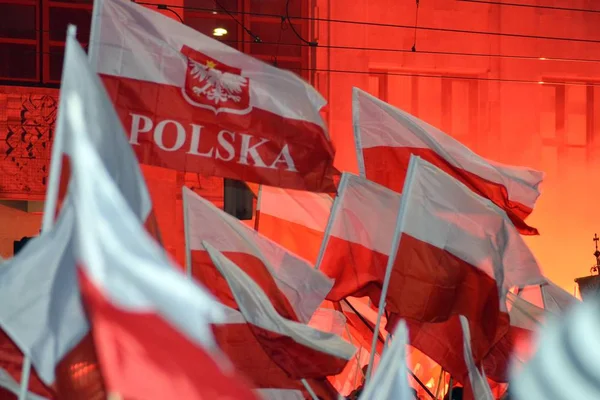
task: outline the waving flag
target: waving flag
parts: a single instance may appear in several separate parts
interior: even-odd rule
[[[355,140],[360,174],[400,193],[404,183],[411,154],[419,156],[435,165],[461,182],[474,192],[490,200],[505,211],[519,231],[524,234],[538,234],[537,230],[528,226],[523,220],[530,214],[540,193],[539,186],[545,175],[541,172],[522,167],[506,165],[482,158],[454,139],[425,122],[354,87],[353,94],[353,112]]]
[[[286,189],[277,188],[261,185],[257,204],[258,226],[259,232],[292,252],[314,264],[316,262],[333,202],[333,198],[327,194],[322,194]]]
[[[145,231],[103,166],[99,156],[85,136],[80,135],[75,141],[76,150],[73,155],[73,207],[76,219],[76,259],[80,268],[80,283],[89,314],[104,379],[109,392],[127,398],[161,399],[170,398],[200,399],[226,397],[237,399],[255,398],[250,389],[231,372],[228,364],[219,359],[210,325],[223,318],[223,310],[213,297],[171,265],[167,256]],[[66,121],[73,129],[83,129],[85,125],[84,99],[75,92],[65,92],[63,96],[66,107]]]
[[[515,364],[511,370],[511,382],[510,387],[511,397],[517,400],[536,399],[555,400],[588,399],[600,398],[600,380],[597,372],[600,367],[600,361],[599,343],[597,333],[600,326],[598,318],[600,314],[600,303],[594,298],[592,301],[577,304],[562,318],[553,321],[539,333],[537,341],[537,349],[533,357],[523,366]]]
[[[498,340],[508,331],[509,323],[506,306],[506,293],[510,287],[532,285],[545,282],[535,258],[504,211],[487,199],[475,194],[467,187],[427,161],[413,156],[403,191],[400,218],[397,229],[399,240],[393,245],[398,246],[391,264],[391,276],[387,295],[386,310],[408,320],[412,343],[458,378],[465,375],[464,358],[458,363],[451,362],[436,336],[460,336],[461,327],[457,315],[463,315],[469,320],[473,353],[476,362],[480,362]],[[412,337],[419,334],[424,340]],[[419,327],[419,323],[433,323],[425,325]]]
[[[237,307],[248,324],[253,335],[273,361],[291,377],[296,379],[321,378],[339,373],[354,354],[356,349],[336,335],[314,329],[307,325],[285,318],[276,311],[272,304],[270,299],[252,279],[249,275],[209,244],[203,242],[215,266],[225,278],[235,299]]]
[[[187,240],[191,255],[189,259],[191,263],[192,275],[208,286],[221,301],[230,306],[234,304],[228,286],[216,269],[202,242],[206,241],[242,268],[261,288],[269,297],[280,314],[304,322],[308,322],[331,288],[333,283],[326,275],[316,270],[306,261],[297,257],[282,247],[261,235],[185,187],[183,190],[185,223],[188,234]]]
[[[118,0],[102,0],[95,3],[89,52],[92,65],[103,78],[122,120],[129,130],[129,140],[141,162],[168,168],[277,186],[314,191],[333,191],[333,149],[319,111],[326,103],[317,91],[294,74],[276,68],[232,48],[152,10],[128,1]]]
[[[410,386],[408,380],[406,361],[407,356],[406,351],[408,343],[408,331],[405,323],[400,321],[395,329],[394,335],[392,343],[384,352],[375,374],[365,387],[360,397],[361,400],[412,400],[414,397]]]
[[[334,203],[325,233],[320,256],[317,262],[317,268],[335,280],[334,286],[326,299],[333,301],[338,301],[347,296],[361,297],[367,295],[375,302],[379,301],[382,284],[388,259],[391,249],[396,220],[400,206],[401,195],[366,179],[352,174],[343,173],[337,197]]]
[[[533,341],[535,332],[547,324],[549,318],[558,318],[578,302],[576,298],[551,282],[548,281],[540,285],[530,286],[518,289],[518,294],[507,293],[507,302],[510,319],[510,327],[507,333],[492,349],[486,356],[482,365],[488,377],[497,382],[508,382],[509,374],[509,367],[511,362],[523,362],[530,358],[534,348]]]

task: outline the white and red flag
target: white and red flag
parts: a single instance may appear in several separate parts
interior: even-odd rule
[[[344,173],[342,177],[326,229],[316,268],[335,280],[334,286],[326,298],[332,301],[338,301],[347,296],[363,297],[368,296],[377,304],[379,300],[383,280],[392,244],[392,239],[400,206],[401,195],[385,187],[353,174]]]
[[[211,259],[203,246],[204,241],[209,243],[243,269],[269,297],[280,315],[306,323],[322,302],[334,283],[323,273],[314,269],[307,261],[296,256],[276,243],[261,235],[232,216],[219,209],[187,188],[183,188],[184,212],[189,266],[192,276],[204,283],[224,303],[232,307],[233,301],[226,283],[215,268]]]
[[[294,74],[276,68],[204,35],[174,20],[133,2],[118,0],[100,0],[95,3],[89,52],[92,65],[102,77],[123,122],[129,131],[129,141],[142,163],[213,176],[218,176],[282,187],[313,191],[334,192],[333,165],[334,151],[319,111],[326,103],[316,90]]]
[[[544,177],[543,173],[529,168],[506,165],[482,158],[448,135],[419,119],[376,98],[360,89],[353,88],[353,120],[355,140],[359,171],[362,176],[399,192],[402,190],[408,167],[410,156],[414,154],[430,162],[464,184],[472,191],[490,200],[505,211],[515,226],[523,234],[538,234],[536,229],[529,226],[523,221],[532,211],[540,193],[539,186]]]
[[[103,164],[126,200],[128,205],[139,219],[146,223],[152,234],[158,236],[155,218],[152,212],[152,202],[139,165],[134,153],[125,136],[125,131],[117,114],[100,79],[90,68],[87,56],[75,38],[75,28],[71,25],[67,41],[71,43],[69,50],[65,54],[64,67],[61,85],[61,93],[76,92],[83,100],[84,106],[82,112],[85,116],[85,134],[91,142],[101,159]],[[47,201],[50,205],[45,208],[44,225],[51,222],[55,213],[54,206],[58,197],[66,195],[66,187],[69,177],[69,159],[77,149],[73,146],[73,136],[84,134],[80,131],[74,131],[64,122],[64,104],[60,100],[56,133],[52,151],[52,162],[48,188]]]
[[[401,320],[396,326],[391,344],[384,351],[374,376],[369,380],[360,396],[360,400],[410,400],[415,399],[408,381],[407,364],[408,330],[405,323]]]
[[[463,184],[432,164],[418,157],[413,156],[403,191],[402,200],[393,251],[394,259],[390,261],[391,272],[386,300],[386,310],[395,315],[391,322],[399,317],[407,319],[412,344],[441,365],[456,378],[465,377],[467,372],[462,351],[459,364],[450,364],[435,337],[442,334],[460,338],[461,327],[457,315],[463,315],[469,320],[474,360],[480,362],[498,340],[508,331],[509,325],[506,303],[508,288],[539,284],[546,282],[536,260],[505,211],[487,199],[476,194]]]
[[[168,257],[156,242],[149,236],[104,168],[101,159],[85,135],[79,135],[75,141],[77,149],[72,156],[72,186],[71,195],[76,223],[76,241],[75,256],[79,269],[79,280],[82,294],[90,320],[102,372],[109,395],[117,395],[123,398],[163,399],[168,398],[202,399],[213,398],[251,399],[255,398],[250,388],[233,373],[232,367],[218,352],[211,329],[212,324],[224,318],[224,308],[202,287],[196,284],[171,264]],[[64,92],[63,97],[67,109],[66,118],[71,126],[75,128],[86,126],[83,99],[77,92]]]
[[[333,198],[327,194],[309,192],[278,188],[261,185],[257,204],[258,232],[271,239],[300,257],[304,258],[314,264],[316,262],[333,202]]]
[[[272,295],[265,293],[255,281],[238,266],[208,243],[203,242],[216,268],[225,279],[235,300],[233,312],[237,309],[243,318],[237,324],[231,323],[221,327],[224,334],[237,339],[228,343],[244,344],[244,351],[238,350],[237,355],[233,355],[236,359],[259,360],[266,354],[273,365],[278,367],[290,378],[295,380],[308,379],[324,379],[330,375],[335,375],[342,371],[357,349],[337,335],[315,329],[305,324],[282,315],[274,307]],[[274,376],[263,376],[262,380],[272,380]],[[271,385],[281,385],[286,382],[273,381]],[[268,371],[257,371],[263,374]],[[242,372],[249,373],[246,368]],[[240,368],[241,363],[235,365]]]
[[[576,298],[550,281],[539,285],[518,288],[516,294],[507,292],[507,307],[509,311],[510,324],[509,330],[484,358],[482,365],[488,377],[497,382],[508,382],[509,374],[509,368],[511,361],[520,363],[524,362],[530,357],[534,350],[533,341],[535,332],[547,324],[549,318],[559,318],[579,301]]]

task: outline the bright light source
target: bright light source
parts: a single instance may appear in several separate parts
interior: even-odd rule
[[[539,60],[546,60],[546,58],[544,57],[540,57]]]
[[[544,81],[538,81],[538,84],[543,85],[544,83]]]
[[[217,11],[213,11],[212,14],[214,15],[218,14]]]
[[[217,36],[220,37],[225,35],[229,32],[224,28],[218,27],[213,30],[213,36]]]

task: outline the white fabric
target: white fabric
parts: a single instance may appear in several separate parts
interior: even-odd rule
[[[259,397],[265,400],[306,400],[302,392],[297,390],[279,389],[258,389],[254,391],[259,395]]]
[[[362,152],[362,148],[385,147],[410,147],[432,150],[452,165],[475,174],[489,181],[504,185],[507,190],[509,199],[533,208],[540,193],[538,186],[544,179],[544,173],[529,168],[506,165],[482,158],[450,136],[421,120],[376,98],[360,89],[353,88],[353,109],[354,131],[361,175],[365,175],[365,167]]]
[[[407,365],[407,359],[408,331],[405,321],[401,320],[398,324],[395,330],[391,346],[385,348],[379,364],[373,377],[368,382],[359,398],[361,400],[413,400],[414,397],[411,388],[408,382]]]
[[[529,302],[514,294],[509,292],[507,295],[507,301],[510,323],[513,326],[532,331],[539,329],[546,319],[547,315],[547,311]]]
[[[262,290],[247,274],[215,248],[208,243],[203,242],[214,264],[227,281],[239,309],[248,323],[269,331],[292,338],[295,342],[323,353],[347,360],[353,356],[356,350],[353,346],[334,334],[313,329],[307,325],[286,319],[279,315],[266,295]]]
[[[33,238],[17,255],[0,266],[0,326],[11,338],[25,355],[29,356],[41,380],[48,385],[53,385],[55,378],[55,367],[66,354],[77,345],[89,329],[88,322],[81,304],[75,271],[75,262],[73,251],[74,212],[71,206],[66,204],[57,222],[52,229],[41,236]]]
[[[504,211],[488,200],[474,193],[464,185],[430,163],[418,157],[412,156],[403,191],[403,199],[401,208],[402,218],[399,228],[401,232],[446,251],[484,272],[496,280],[499,291],[501,309],[506,310],[506,293],[510,287],[540,284],[546,282],[541,272],[536,259]]]
[[[383,254],[389,255],[391,248],[391,240],[395,230],[397,217],[401,201],[401,195],[385,187],[350,173],[343,173],[338,190],[338,195],[335,200],[328,223],[326,234],[321,251],[325,248],[330,235],[350,242],[358,244]]]
[[[20,386],[4,369],[0,368],[0,387],[4,388],[16,396],[18,396],[20,392]],[[47,400],[47,398],[42,396],[37,395],[31,392],[26,393],[26,400]]]
[[[496,400],[492,393],[485,375],[478,370],[472,355],[470,330],[467,318],[461,314],[459,317],[463,333],[463,348],[465,363],[467,367],[469,379],[470,381],[474,399],[481,400]]]
[[[317,193],[272,187],[261,185],[259,203],[256,207],[260,209],[260,214],[266,214],[280,219],[298,224],[319,232],[324,232],[328,221],[333,202],[333,198],[327,194]]]
[[[119,0],[97,0],[92,21],[92,31],[89,45],[92,64],[98,73],[184,88],[187,69],[187,59],[180,51],[184,45],[200,51],[221,63],[241,69],[241,74],[249,79],[251,106],[265,110],[287,118],[307,121],[320,125],[325,131],[325,125],[318,111],[326,104],[322,96],[313,88],[293,73],[279,69],[198,32],[189,27],[155,11],[132,2]]]
[[[73,135],[73,148],[72,194],[76,217],[76,259],[90,280],[110,302],[126,311],[137,312],[155,312],[196,343],[209,349],[216,349],[210,324],[223,318],[223,311],[218,302],[203,288],[184,276],[181,270],[171,264],[169,258],[145,230],[137,217],[132,211],[103,166],[99,157],[85,135]],[[85,119],[83,99],[76,91],[61,92],[65,103],[66,121],[74,130],[85,131]]]
[[[102,83],[97,75],[91,71],[86,54],[74,39],[68,37],[67,42],[72,42],[65,52],[63,75],[61,85],[61,94],[75,92],[80,97],[82,105],[81,110],[84,120],[84,131],[76,130],[67,124],[59,124],[59,128],[64,128],[57,136],[62,138],[64,152],[71,156],[77,149],[72,147],[73,137],[85,133],[99,155],[105,167],[130,207],[141,221],[145,221],[152,207],[149,193],[136,157],[129,143],[125,132]],[[65,112],[64,98],[60,95],[59,106],[59,112]]]
[[[600,398],[600,341],[597,336],[600,329],[600,304],[595,300],[588,302],[578,303],[560,320],[553,320],[546,328],[541,331],[537,346],[537,350],[533,357],[522,367],[515,364],[511,370],[511,391],[514,398],[518,400],[540,399],[551,400],[596,399]]]
[[[32,363],[43,382],[50,386],[55,380],[55,366],[81,339],[90,330],[81,305],[75,271],[75,260],[73,252],[74,209],[67,199],[54,229],[33,240],[15,257],[0,266],[0,304],[13,306],[0,306],[0,325],[20,348],[23,353],[31,357]],[[85,135],[99,156],[103,165],[117,182],[128,204],[140,219],[146,219],[151,207],[150,199],[137,162],[127,141],[122,127],[98,77],[90,71],[86,55],[83,50],[73,37],[68,36],[67,41],[59,108],[60,118],[64,118],[67,113],[66,97],[74,96],[78,98],[80,123],[75,127],[65,118],[63,123],[58,125],[57,137],[63,139],[63,150],[73,158],[78,152],[77,139]],[[95,171],[90,169],[89,174],[94,175]]]
[[[196,194],[188,188],[184,188],[183,193],[189,229],[189,249],[204,251],[203,241],[208,242],[218,250],[222,252],[232,252],[249,254],[261,260],[272,275],[277,286],[286,296],[301,321],[306,323],[322,302],[333,286],[333,281],[324,274],[316,270],[306,261],[296,256],[281,246],[258,233],[232,216],[217,208],[211,203]]]

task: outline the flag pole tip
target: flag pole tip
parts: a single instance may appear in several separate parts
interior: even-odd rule
[[[77,31],[77,27],[75,25],[71,24],[69,24],[67,28],[67,37],[70,37],[75,38],[76,36]]]

